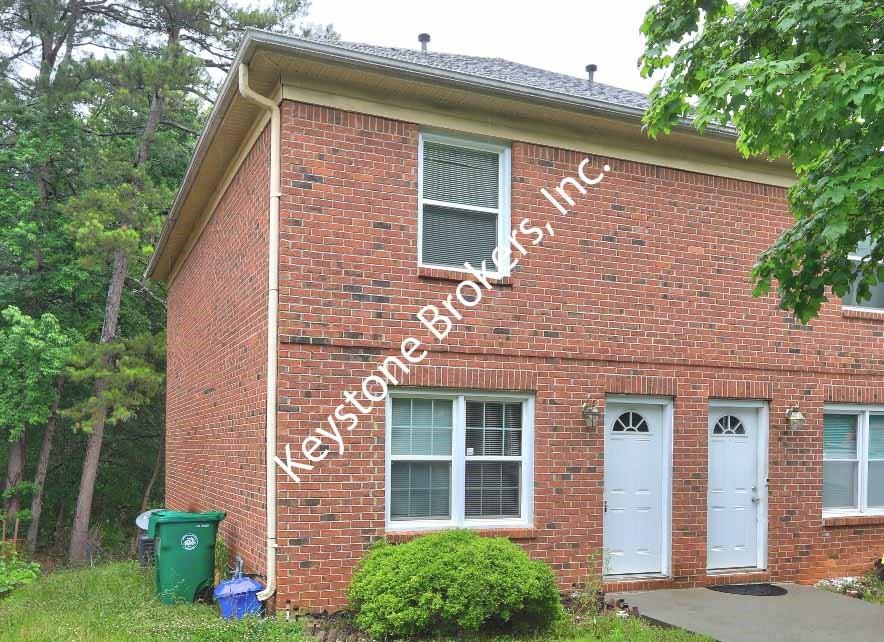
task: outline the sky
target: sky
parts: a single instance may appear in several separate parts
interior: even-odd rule
[[[586,77],[586,64],[597,64],[596,80],[612,85],[648,93],[653,82],[639,76],[636,62],[643,49],[643,39],[639,30],[645,11],[653,2],[649,0],[537,0],[443,0],[435,2],[416,0],[313,0],[307,22],[332,23],[343,40],[387,46],[419,49],[418,34],[424,32],[431,34],[430,50],[442,52],[501,58],[579,77]]]

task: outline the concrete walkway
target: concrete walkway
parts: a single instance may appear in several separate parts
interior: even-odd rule
[[[788,590],[786,596],[760,597],[726,594],[704,588],[650,591],[610,594],[609,597],[623,597],[629,605],[638,607],[641,615],[699,633],[709,635],[722,642],[884,642],[884,605],[877,605],[811,587],[793,584],[776,584]]]

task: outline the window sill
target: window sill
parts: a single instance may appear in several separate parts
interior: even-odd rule
[[[464,270],[460,270],[419,266],[418,271],[419,278],[423,280],[435,280],[460,282],[466,280],[477,280],[471,273]],[[498,277],[488,276],[487,279],[492,285],[504,287],[512,287],[512,282],[511,277]]]
[[[871,320],[884,321],[884,309],[872,308],[864,308],[852,306],[842,306],[842,316],[848,318],[853,318]]]
[[[884,525],[884,514],[857,514],[853,515],[823,515],[823,526],[827,528],[832,527],[866,526],[879,525]]]
[[[492,527],[483,526],[475,527],[440,526],[418,530],[394,530],[386,529],[385,534],[385,539],[392,543],[403,543],[427,534],[460,528],[472,531],[483,537],[504,537],[514,540],[525,540],[537,538],[540,532],[532,526],[524,527],[514,527],[510,526]]]

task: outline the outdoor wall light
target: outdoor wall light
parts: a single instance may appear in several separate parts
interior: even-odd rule
[[[601,410],[599,409],[597,401],[583,403],[581,413],[586,426],[589,428],[594,428],[598,425],[598,421],[601,415]]]
[[[805,418],[796,404],[787,409],[785,414],[789,427],[793,430],[800,430],[803,426],[805,422]]]

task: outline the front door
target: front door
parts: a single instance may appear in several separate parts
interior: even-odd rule
[[[663,569],[664,522],[663,515],[665,491],[664,470],[664,405],[609,401],[606,406],[605,419],[605,451],[604,574],[609,575],[642,574],[662,573]]]
[[[708,569],[757,568],[761,565],[759,541],[759,508],[762,498],[762,490],[758,472],[759,432],[759,412],[757,408],[743,407],[711,406],[709,414],[708,509]]]

